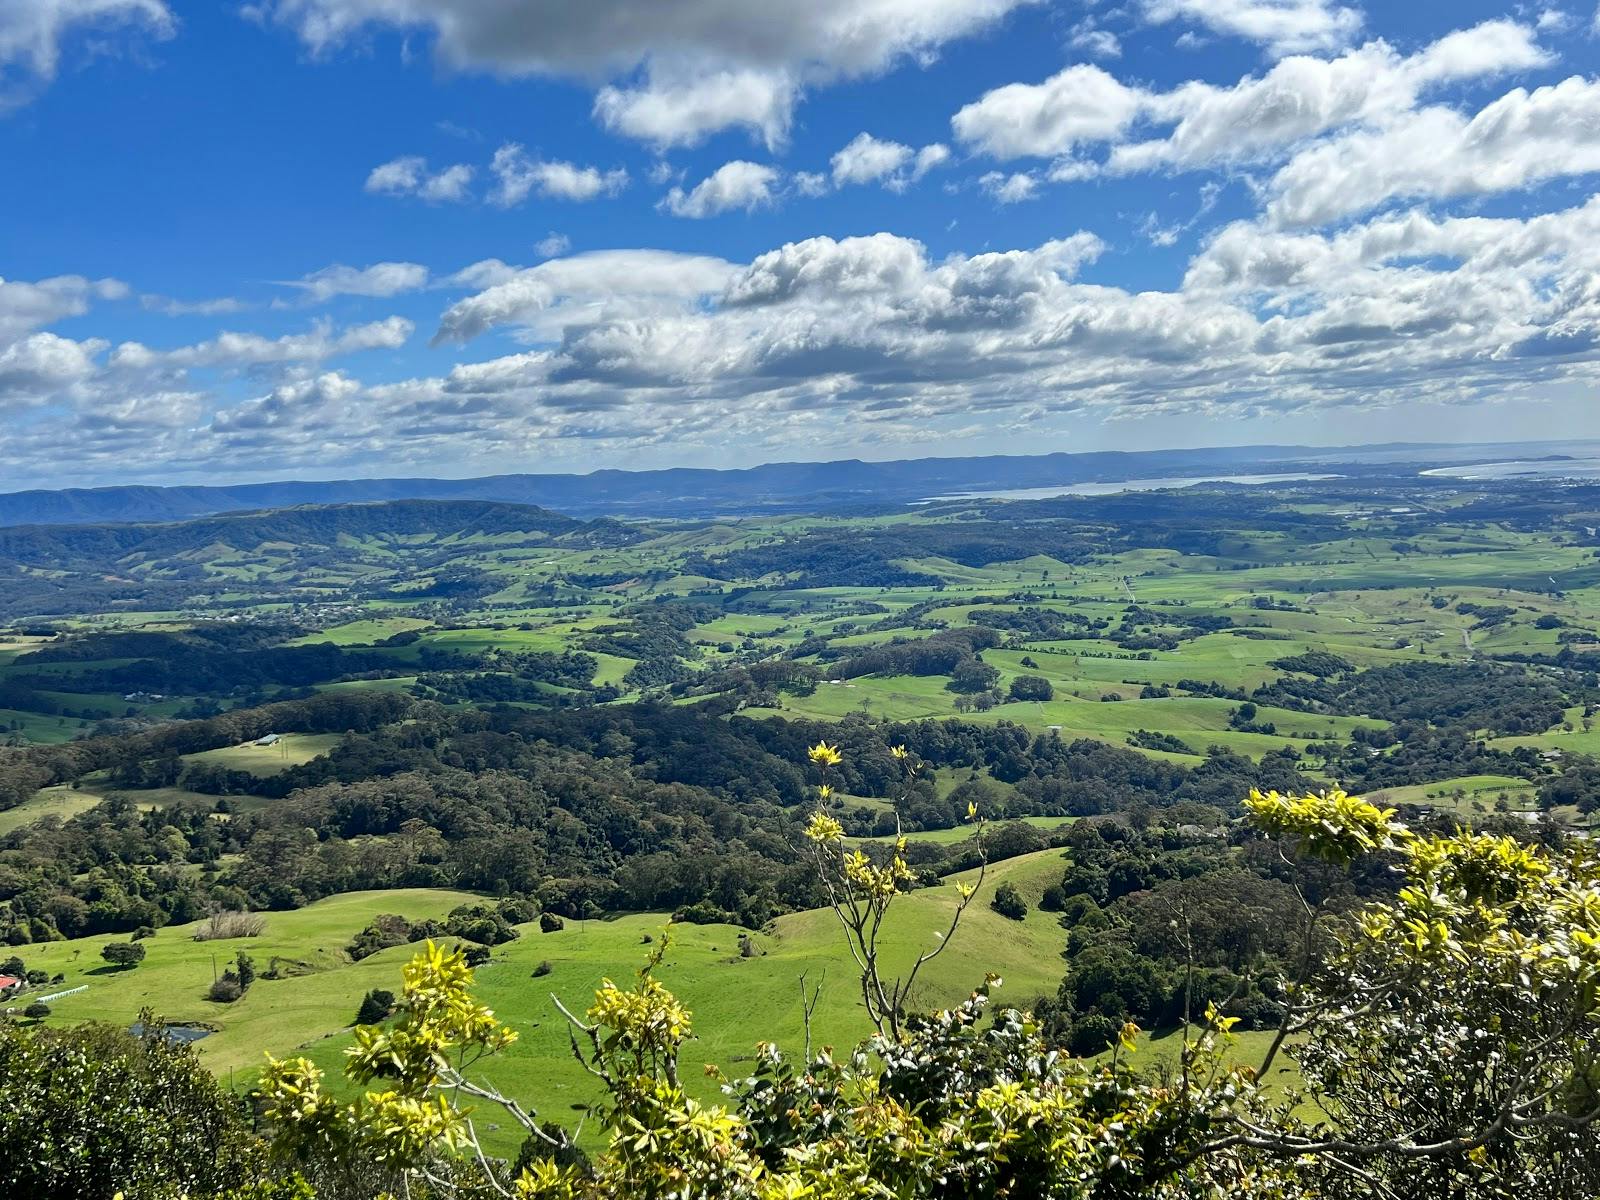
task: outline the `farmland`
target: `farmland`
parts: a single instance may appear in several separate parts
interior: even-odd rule
[[[480,995],[523,1035],[487,1076],[556,1116],[593,1095],[549,997],[580,1011],[601,979],[626,979],[676,917],[661,977],[696,1014],[694,1057],[738,1071],[759,1039],[803,1037],[800,980],[821,990],[812,1030],[818,1041],[851,1045],[867,1031],[852,962],[799,846],[805,816],[819,802],[840,822],[846,847],[881,858],[903,834],[910,884],[885,932],[886,961],[900,970],[942,924],[983,853],[989,872],[958,938],[919,984],[915,1005],[949,1005],[994,970],[1072,1052],[1092,1056],[1129,1019],[1150,1030],[1150,1062],[1170,1061],[1190,988],[1171,913],[1203,915],[1204,984],[1241,1013],[1243,1054],[1279,1011],[1259,980],[1290,955],[1301,902],[1238,818],[1250,790],[1349,786],[1423,827],[1471,826],[1549,838],[1591,826],[1600,802],[1600,575],[1589,488],[1510,498],[1465,484],[1394,481],[1039,501],[948,501],[875,514],[585,522],[507,504],[381,505],[223,517],[118,535],[115,562],[74,549],[83,533],[29,534],[64,567],[45,610],[30,581],[9,592],[11,629],[0,638],[0,930],[53,1000],[46,1024],[132,1023],[143,1009],[209,1030],[196,1049],[209,1068],[246,1087],[267,1053],[302,1052],[335,1074],[364,995],[395,986],[409,946],[386,935],[363,956],[352,945],[382,924],[475,947]],[[265,930],[239,941],[195,942],[198,921],[222,909],[255,911]],[[207,998],[242,949],[257,977],[236,1000]],[[102,964],[101,949],[137,934],[146,959],[126,971]],[[148,599],[108,606],[100,589],[111,572]],[[831,775],[806,755],[819,740],[841,748]],[[990,829],[980,852],[968,813]],[[1380,876],[1343,899],[1370,899]]]

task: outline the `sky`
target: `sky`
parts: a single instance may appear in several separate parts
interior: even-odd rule
[[[0,0],[0,488],[488,473],[1221,445],[1510,440],[1600,436],[1600,12],[1583,3],[1342,3],[1330,0],[172,0]]]

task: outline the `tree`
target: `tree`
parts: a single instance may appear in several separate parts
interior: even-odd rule
[[[60,1029],[45,1026],[26,1028],[0,1022],[0,1079],[5,1079],[6,1103],[0,1106],[0,1175],[11,1192],[39,1200],[79,1200],[84,1197],[140,1197],[215,1196],[262,1176],[266,1166],[263,1146],[250,1132],[236,1101],[196,1059],[191,1048],[162,1037],[158,1020],[146,1012],[140,1022],[152,1036],[134,1037],[118,1028],[92,1024]]]
[[[1015,886],[1008,881],[1000,884],[990,902],[990,907],[996,912],[1013,920],[1021,921],[1025,918],[1028,910],[1027,904]]]
[[[124,969],[130,968],[143,961],[146,956],[146,948],[142,945],[134,943],[122,943],[112,942],[102,947],[101,956],[109,963]]]
[[[950,681],[947,686],[950,691],[969,694],[984,692],[993,687],[999,678],[998,670],[974,657],[968,657],[956,665],[950,672]]]
[[[1009,693],[1012,699],[1019,701],[1051,701],[1054,696],[1054,688],[1047,679],[1036,675],[1018,675],[1010,682]]]
[[[383,989],[371,989],[365,995],[357,1013],[356,1023],[360,1025],[375,1025],[386,1019],[394,1009],[396,1001],[393,992]]]
[[[23,1011],[23,1016],[29,1020],[40,1021],[50,1016],[51,1012],[50,1006],[46,1002],[36,1000],[27,1005]]]

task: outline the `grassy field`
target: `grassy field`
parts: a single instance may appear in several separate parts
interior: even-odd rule
[[[0,812],[0,837],[43,817],[52,815],[64,820],[93,808],[103,798],[101,794],[89,789],[73,789],[65,784],[40,790],[29,800],[14,808]]]
[[[193,941],[194,925],[165,927],[145,942],[147,960],[129,971],[108,967],[100,958],[101,947],[124,936],[101,936],[22,947],[27,967],[65,974],[65,981],[49,992],[87,985],[87,991],[52,1002],[52,1022],[106,1021],[128,1025],[147,1006],[168,1021],[216,1026],[218,1031],[196,1044],[206,1064],[219,1073],[257,1066],[264,1049],[279,1054],[338,1031],[354,1019],[355,1009],[367,989],[397,983],[399,966],[408,955],[402,950],[385,951],[352,965],[343,948],[378,913],[393,912],[414,920],[440,917],[474,897],[465,893],[426,889],[347,893],[293,911],[266,914],[263,936],[229,941]],[[259,979],[242,1000],[228,1006],[204,999],[215,976],[240,950],[252,956],[258,973],[267,972],[276,956],[310,973],[285,979]]]
[[[87,984],[89,990],[54,1002],[51,1023],[93,1020],[129,1024],[145,1006],[170,1020],[217,1027],[196,1046],[209,1068],[242,1084],[259,1065],[262,1053],[306,1052],[323,1067],[337,1073],[359,1000],[370,987],[399,991],[399,968],[415,948],[398,947],[351,964],[342,948],[378,912],[397,912],[413,920],[441,916],[470,897],[458,892],[411,890],[341,895],[292,912],[268,913],[262,937],[224,942],[194,942],[191,927],[168,927],[146,942],[148,959],[133,970],[108,969],[98,954],[111,937],[95,937],[22,948],[27,965],[67,976],[55,991]],[[685,1054],[686,1065],[714,1062],[736,1071],[763,1038],[798,1048],[803,1032],[799,980],[824,989],[813,1027],[820,1043],[849,1046],[869,1031],[856,988],[856,973],[830,911],[791,913],[752,937],[757,954],[740,956],[740,930],[730,926],[678,926],[661,977],[694,1011],[697,1037]],[[596,921],[568,921],[565,930],[541,935],[536,924],[521,927],[521,939],[500,947],[478,974],[480,995],[523,1036],[507,1055],[484,1066],[486,1075],[561,1120],[570,1103],[592,1096],[591,1081],[573,1061],[551,993],[581,1012],[603,979],[629,980],[668,921],[664,914],[634,914]],[[1000,996],[1020,1003],[1055,990],[1063,972],[1064,935],[1054,915],[1037,911],[1037,900],[1064,870],[1063,852],[1051,850],[993,865],[951,948],[926,970],[912,1002],[930,1007],[958,1001],[991,970],[1005,978]],[[903,970],[947,922],[958,896],[948,883],[903,897],[884,932],[883,947],[889,970]],[[282,979],[259,979],[243,1000],[228,1006],[203,999],[214,975],[243,949],[264,973],[277,955],[308,974]],[[998,916],[986,903],[1003,880],[1014,883],[1031,904],[1027,918],[1019,922]],[[553,969],[539,980],[530,973],[545,960]]]
[[[908,841],[920,842],[938,845],[954,845],[972,838],[975,831],[971,825],[937,830],[929,830],[905,834]],[[1072,824],[1077,818],[1054,816],[1030,816],[1009,819],[1033,826],[1046,833],[1062,829]],[[894,835],[882,835],[858,840],[891,843],[895,840]]]
[[[188,760],[208,763],[265,777],[277,774],[294,766],[301,765],[328,752],[341,739],[339,734],[284,734],[272,745],[259,745],[254,742],[202,752],[187,756]]]

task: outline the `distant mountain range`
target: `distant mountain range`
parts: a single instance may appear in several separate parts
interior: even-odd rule
[[[773,463],[742,470],[680,469],[641,471],[603,470],[588,474],[513,474],[464,479],[398,478],[281,482],[227,486],[114,486],[86,489],[38,490],[0,494],[0,526],[178,521],[224,513],[313,504],[342,504],[407,499],[492,501],[541,506],[577,516],[611,515],[677,517],[836,510],[901,504],[952,493],[1150,479],[1336,470],[1376,473],[1406,468],[1572,453],[1573,444],[1527,443],[1519,444],[1397,444],[1344,447],[1254,446],[1178,450],[912,459],[886,462]]]

